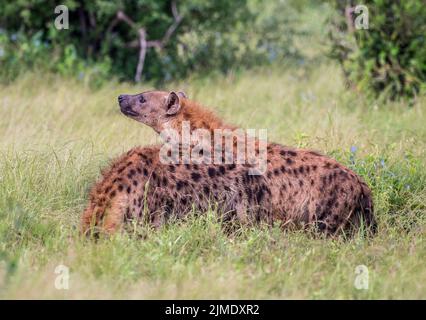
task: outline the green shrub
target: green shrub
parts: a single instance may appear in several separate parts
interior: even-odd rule
[[[349,84],[362,91],[372,93],[376,96],[381,96],[395,100],[404,97],[414,97],[420,92],[425,91],[426,75],[426,7],[423,0],[406,0],[402,1],[386,0],[365,0],[361,3],[368,8],[369,18],[369,24],[368,29],[350,29],[354,19],[349,19],[345,16],[345,9],[357,6],[357,1],[345,1],[331,0],[332,5],[336,8],[336,13],[331,19],[330,37],[332,46],[331,55],[341,63]],[[356,18],[357,14],[351,17]]]
[[[162,39],[174,20],[172,12],[172,1],[168,0],[75,1],[65,0],[61,2],[69,8],[69,30],[57,30],[54,26],[56,1],[25,0],[14,2],[0,0],[0,62],[2,66],[0,78],[8,80],[29,69],[46,69],[69,76],[85,77],[89,76],[93,79],[109,79],[111,75],[123,80],[134,79],[139,53],[137,28],[145,28],[148,41]],[[194,71],[202,72],[216,70],[224,72],[241,66],[248,67],[270,62],[296,53],[292,43],[293,31],[292,24],[296,9],[293,1],[263,2],[259,0],[213,1],[189,0],[177,3],[178,14],[183,17],[176,30],[162,48],[148,48],[143,73],[143,80],[167,80],[183,76]],[[135,24],[134,29],[122,21],[116,21],[118,11],[124,12]]]

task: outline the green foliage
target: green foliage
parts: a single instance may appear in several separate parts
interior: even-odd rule
[[[169,27],[174,21],[170,0],[158,0],[84,1],[68,0],[63,2],[69,9],[69,30],[57,30],[54,26],[56,1],[23,0],[12,2],[5,0],[0,0],[0,62],[2,66],[0,77],[7,80],[13,79],[20,72],[30,69],[49,70],[68,76],[89,77],[89,80],[107,79],[113,76],[127,81],[134,78],[139,53],[137,28],[145,27],[148,41],[161,40]],[[265,2],[259,0],[213,1],[189,0],[177,3],[178,13],[184,18],[163,48],[148,48],[143,75],[146,80],[168,80],[187,75],[191,72],[208,72],[214,70],[225,72],[232,69],[255,66],[297,54],[292,39],[295,34],[293,24],[295,18],[293,4],[287,1]],[[116,20],[117,12],[121,10],[137,24],[134,29],[124,22]]]
[[[384,0],[368,0],[361,2],[368,8],[369,18],[369,28],[350,31],[348,24],[354,23],[345,17],[345,7],[355,7],[358,3],[354,1],[340,1],[334,0],[330,1],[336,9],[336,14],[332,18],[332,27],[330,31],[330,37],[332,44],[331,55],[340,62],[350,84],[361,90],[392,99],[397,99],[401,97],[413,97],[426,88],[426,7],[423,0],[406,0],[402,1]]]

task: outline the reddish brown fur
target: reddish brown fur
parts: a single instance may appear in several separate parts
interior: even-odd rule
[[[135,148],[115,161],[109,170],[104,173],[102,178],[92,189],[90,195],[90,203],[83,215],[82,223],[84,233],[93,225],[107,232],[113,232],[125,221],[131,219],[142,219],[150,221],[153,225],[158,226],[170,217],[181,217],[189,211],[194,203],[198,210],[205,211],[211,206],[218,205],[219,211],[223,213],[227,219],[236,216],[243,220],[270,220],[270,191],[263,176],[248,176],[248,167],[229,165],[202,165],[164,164],[159,161],[159,146]],[[262,193],[262,197],[258,196],[248,199],[247,193],[249,189],[254,194]],[[248,180],[255,182],[248,190]]]
[[[363,220],[367,227],[376,228],[370,189],[354,172],[328,157],[309,150],[297,150],[269,142],[267,149],[267,170],[264,175],[254,176],[248,174],[249,165],[180,164],[174,165],[163,164],[159,159],[160,146],[131,149],[127,154],[117,159],[109,169],[103,172],[103,177],[91,190],[89,205],[83,215],[82,228],[85,233],[93,226],[111,234],[124,222],[131,219],[148,221],[156,226],[160,225],[170,217],[182,217],[190,211],[193,204],[198,211],[204,212],[213,204],[219,204],[219,210],[226,219],[235,218],[243,222],[262,221],[270,224],[276,221],[285,226],[305,227],[314,226],[320,231],[330,235],[343,231],[357,229]],[[150,107],[139,108],[137,116],[132,113],[131,117],[149,125],[159,132],[165,128],[174,128],[179,130],[182,121],[190,121],[191,129],[203,128],[211,130],[219,128],[234,128],[225,124],[211,112],[183,97],[179,96],[177,112],[170,115],[164,115],[170,105],[170,98],[166,92],[150,92],[146,102]],[[119,101],[121,105],[137,110],[133,103]],[[176,105],[176,97],[173,97],[171,104]]]

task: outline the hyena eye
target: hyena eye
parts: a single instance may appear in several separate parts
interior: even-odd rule
[[[139,100],[140,100],[140,103],[145,103],[146,101],[144,97],[142,95]]]

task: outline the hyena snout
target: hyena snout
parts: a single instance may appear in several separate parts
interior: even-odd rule
[[[130,100],[131,100],[129,95],[119,95],[118,98],[118,100],[121,112],[127,116],[136,116],[139,114],[134,110],[132,109],[132,105]]]
[[[118,98],[118,100],[120,104],[125,100],[127,100],[125,99],[129,96],[127,95],[122,94],[124,95],[119,95]]]

